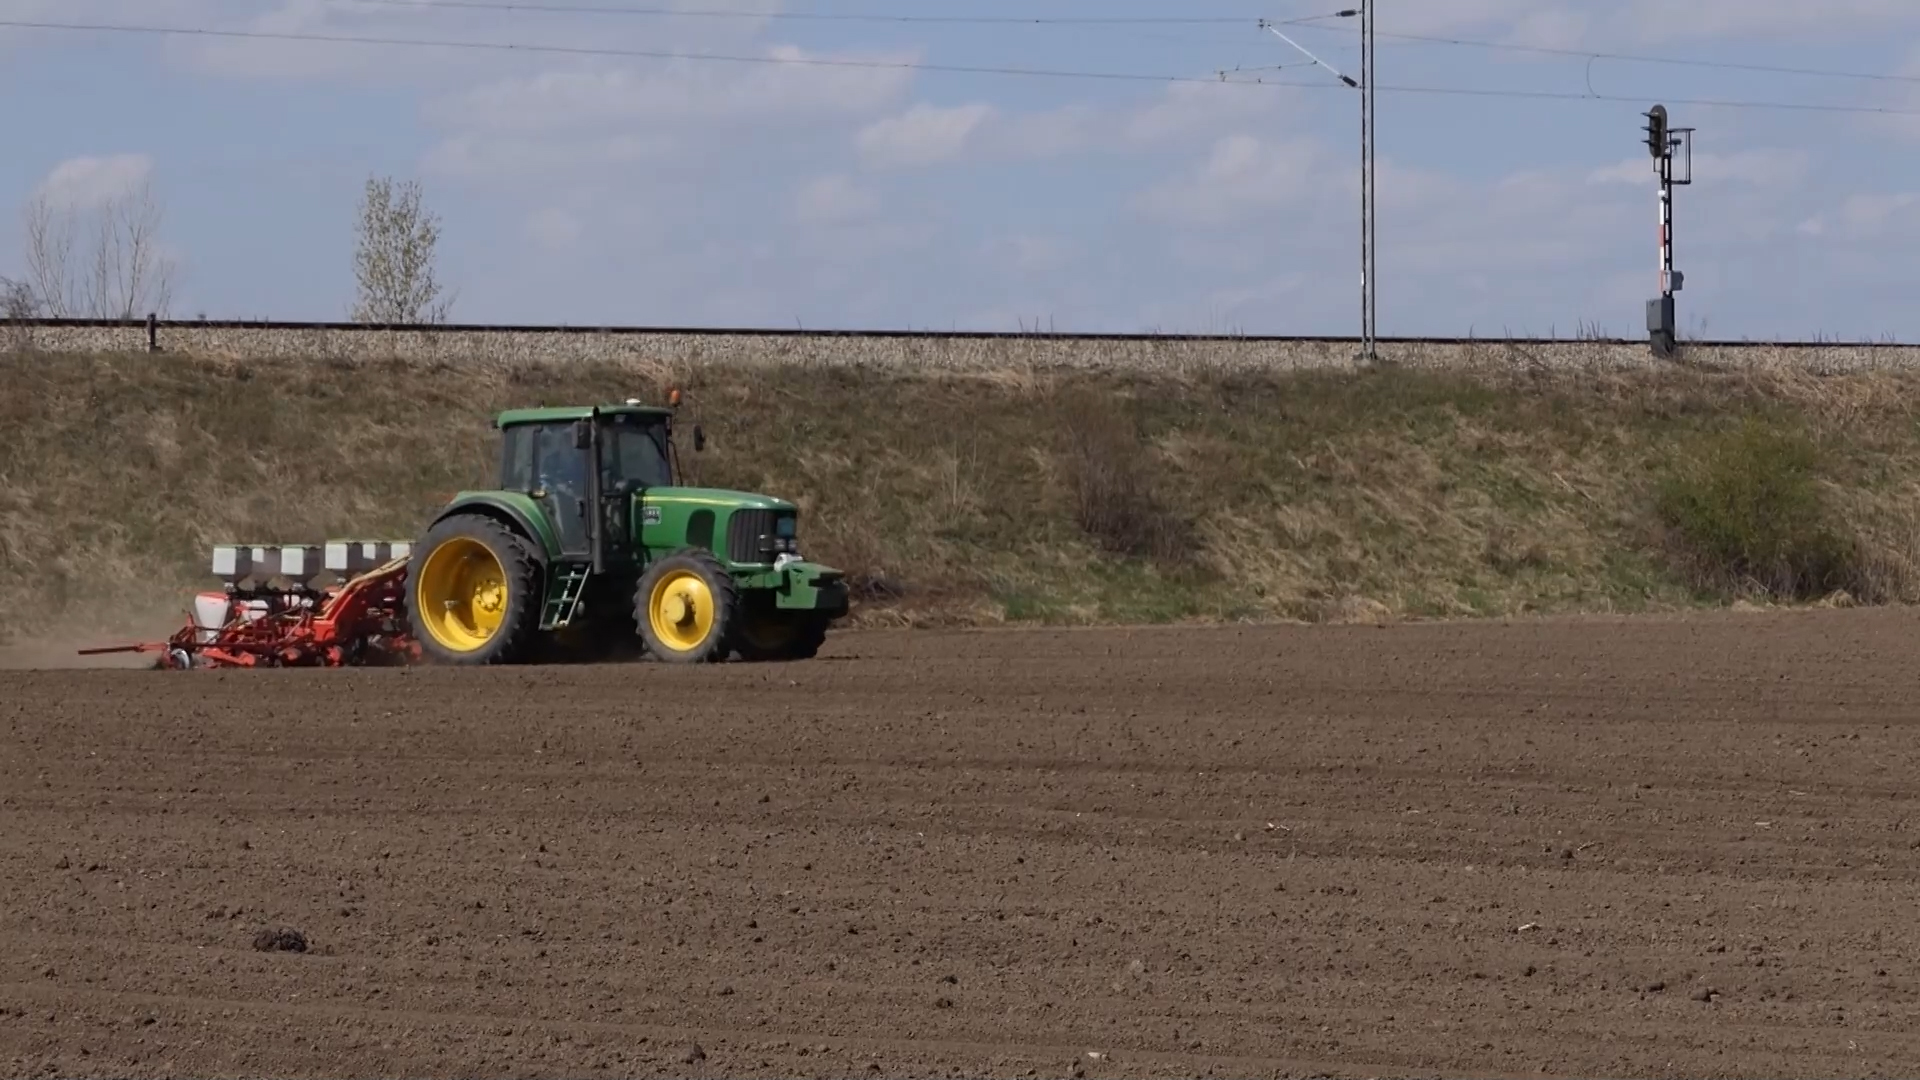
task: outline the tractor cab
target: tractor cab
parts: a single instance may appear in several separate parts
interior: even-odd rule
[[[631,400],[622,405],[514,410],[501,414],[500,490],[523,494],[539,505],[552,525],[560,557],[589,561],[601,573],[613,564],[632,561],[637,538],[633,520],[636,497],[650,490],[677,487],[681,472],[672,436],[673,409],[643,405]],[[696,446],[704,445],[704,435],[696,429]]]

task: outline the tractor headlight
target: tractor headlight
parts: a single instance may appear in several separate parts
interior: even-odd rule
[[[798,552],[797,530],[794,518],[790,515],[774,517],[770,531],[761,533],[757,539],[757,552],[764,557],[776,557],[782,554],[793,554]]]

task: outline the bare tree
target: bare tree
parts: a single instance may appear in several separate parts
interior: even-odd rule
[[[76,231],[75,211],[70,207],[64,213],[56,211],[52,201],[44,192],[34,196],[25,209],[26,256],[29,282],[47,313],[53,318],[68,318],[78,316],[79,290],[70,270]]]
[[[169,315],[177,266],[164,250],[159,237],[165,214],[147,182],[90,207],[57,203],[43,191],[30,201],[25,212],[28,285],[47,314],[57,318],[132,319],[150,313]]]
[[[38,297],[29,282],[0,276],[0,318],[11,320],[23,320],[35,318],[39,315],[41,307]]]
[[[6,333],[0,336],[0,351],[27,351],[33,347],[35,340],[34,329],[26,323],[40,314],[39,300],[28,283],[0,276],[0,318],[8,321]]]
[[[446,322],[452,302],[437,280],[435,261],[441,220],[423,206],[421,187],[416,180],[397,185],[390,178],[369,178],[359,210],[355,264],[358,293],[350,315],[355,322],[406,325]]]

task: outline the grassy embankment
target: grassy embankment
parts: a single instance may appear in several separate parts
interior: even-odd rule
[[[1522,374],[1387,372],[1161,376],[926,376],[769,368],[687,375],[687,419],[703,422],[713,443],[695,462],[701,482],[778,493],[799,501],[810,553],[854,572],[861,592],[857,620],[869,625],[1271,619],[1337,620],[1661,609],[1747,600],[1893,602],[1920,598],[1920,432],[1911,403],[1920,378],[1888,374],[1822,378],[1689,372]],[[508,405],[660,396],[673,373],[637,365],[460,369],[392,363],[257,363],[4,354],[0,369],[0,637],[170,625],[204,577],[207,546],[220,540],[311,541],[337,536],[410,536],[448,492],[485,481],[493,466],[489,414]]]

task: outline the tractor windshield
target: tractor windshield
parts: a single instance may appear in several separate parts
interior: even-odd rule
[[[671,486],[672,482],[667,453],[667,438],[664,424],[657,419],[622,413],[608,418],[602,450],[603,488],[609,491]]]

